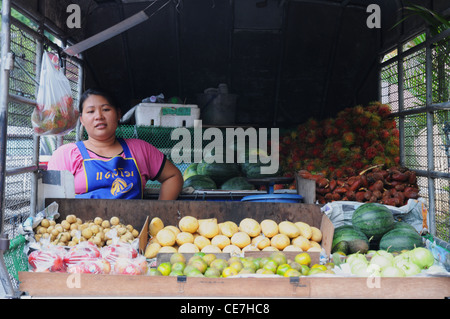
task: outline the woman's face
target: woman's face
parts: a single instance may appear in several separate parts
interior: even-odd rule
[[[91,95],[84,101],[80,118],[80,122],[85,128],[90,138],[93,138],[99,140],[104,140],[115,136],[115,132],[117,128],[120,117],[120,113],[114,106],[110,105],[107,99],[99,95]]]

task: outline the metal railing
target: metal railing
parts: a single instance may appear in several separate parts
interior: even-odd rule
[[[32,17],[27,17],[40,26],[38,30],[27,25],[11,16],[11,0],[3,0],[2,6],[1,51],[0,106],[0,217],[0,280],[7,296],[15,296],[18,292],[18,281],[9,273],[6,265],[4,252],[9,249],[9,244],[18,234],[19,224],[35,214],[38,200],[38,184],[39,172],[45,167],[39,163],[40,152],[40,137],[33,133],[31,122],[31,115],[36,105],[36,98],[38,90],[42,56],[45,50],[63,51],[44,35],[44,30],[52,32]],[[81,90],[82,74],[82,61],[75,57],[63,57],[67,72],[67,77],[71,85],[74,101],[78,101]],[[59,138],[59,144],[63,144],[63,139]]]
[[[400,133],[400,163],[417,172],[421,196],[427,199],[429,215],[428,224],[430,233],[434,236],[448,242],[450,237],[450,153],[446,151],[448,140],[444,128],[447,122],[450,123],[450,28],[431,38],[428,31],[424,41],[406,50],[405,43],[398,43],[396,55],[380,64],[380,100],[384,103],[390,104],[398,125]]]

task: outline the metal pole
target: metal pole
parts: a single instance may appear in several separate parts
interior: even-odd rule
[[[427,134],[427,167],[428,172],[435,172],[434,157],[434,144],[433,146],[434,138],[433,134],[434,120],[434,110],[429,108],[433,101],[432,100],[432,54],[431,50],[432,44],[427,41],[426,50],[426,60],[425,64],[426,76],[426,105],[427,113],[426,111]],[[435,203],[435,179],[431,177],[428,177],[429,213],[429,222],[428,224],[430,233],[434,236],[436,233],[436,225],[435,216],[436,212]],[[431,36],[429,28],[427,28],[426,36],[427,40]]]
[[[10,70],[13,64],[12,57],[10,50],[10,21],[11,11],[10,0],[3,0],[2,5],[1,39],[1,58],[0,81],[0,166],[0,250],[0,279],[4,288],[6,296],[14,296],[14,290],[4,259],[4,251],[9,250],[9,239],[3,234],[4,228],[5,196],[6,158],[7,126],[7,118],[8,100],[9,86]]]
[[[38,187],[39,171],[37,170],[32,173],[31,180],[31,193],[30,206],[31,216],[35,216],[37,214],[38,200]],[[36,55],[35,59],[36,65],[36,72],[35,79],[36,83],[39,83],[43,50],[43,43],[41,39],[36,39]],[[32,162],[36,167],[39,167],[40,147],[40,138],[37,134],[33,134],[33,148],[34,146]],[[40,86],[36,85],[35,95],[37,98],[39,87]],[[40,29],[43,30],[43,28]]]

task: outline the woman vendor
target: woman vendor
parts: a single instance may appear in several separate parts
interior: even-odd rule
[[[89,89],[83,93],[80,99],[80,121],[88,135],[88,139],[74,143],[64,144],[55,151],[48,164],[48,170],[69,170],[74,176],[76,198],[131,199],[143,199],[143,190],[148,180],[156,180],[161,183],[159,200],[175,200],[181,191],[183,183],[181,172],[154,146],[140,139],[125,139],[117,138],[115,134],[122,113],[114,100],[108,93],[101,90]]]

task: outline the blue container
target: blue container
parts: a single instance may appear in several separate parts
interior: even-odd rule
[[[263,195],[256,195],[246,196],[241,199],[241,201],[256,202],[268,202],[289,203],[299,203],[303,201],[303,197],[301,195],[291,194],[265,194]]]

